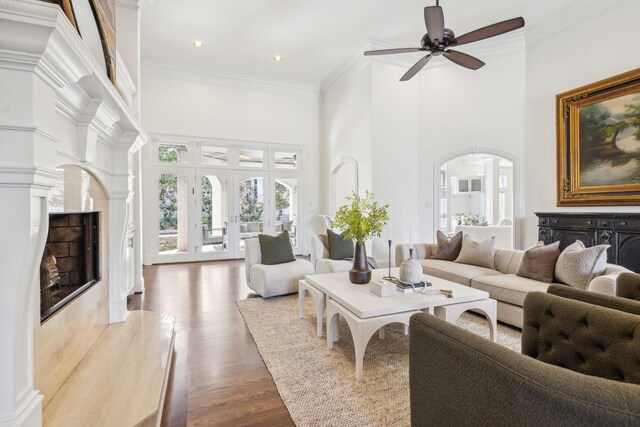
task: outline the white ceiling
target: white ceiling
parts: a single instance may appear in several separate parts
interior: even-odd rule
[[[425,30],[422,15],[424,6],[431,5],[436,1],[400,0],[153,0],[153,6],[144,7],[142,17],[142,58],[144,62],[208,72],[237,74],[277,81],[297,82],[320,85],[361,51],[372,39],[399,46],[417,46]],[[459,35],[485,25],[519,16],[525,17],[527,28],[538,26],[547,18],[566,11],[581,0],[489,0],[481,2],[477,0],[442,0],[446,25]],[[202,40],[204,47],[197,49],[192,46],[194,39]],[[283,55],[284,60],[278,64],[272,59],[275,54]]]

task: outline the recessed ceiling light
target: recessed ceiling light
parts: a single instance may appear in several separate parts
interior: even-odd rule
[[[283,61],[283,57],[280,55],[275,55],[273,58],[274,61],[277,62],[281,62]]]
[[[202,41],[198,40],[194,40],[193,45],[194,47],[199,48],[203,47],[203,45]]]

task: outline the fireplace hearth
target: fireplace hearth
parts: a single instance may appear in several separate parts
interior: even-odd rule
[[[49,215],[49,230],[40,269],[40,290],[41,322],[45,321],[96,283],[101,279],[100,264],[100,216],[99,212],[82,212],[80,213],[57,213]]]

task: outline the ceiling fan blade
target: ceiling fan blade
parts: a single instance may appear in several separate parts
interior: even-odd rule
[[[485,63],[474,57],[464,53],[452,50],[446,50],[443,54],[446,58],[455,63],[461,66],[468,68],[472,70],[476,70],[484,66]]]
[[[385,49],[381,50],[365,51],[364,54],[366,56],[371,56],[380,55],[395,54],[415,52],[422,50],[421,48],[398,48],[394,49]]]
[[[431,60],[432,56],[431,53],[420,60],[415,64],[404,74],[400,80],[401,81],[407,81],[411,79],[413,77]]]
[[[474,42],[489,38],[515,30],[524,27],[526,21],[521,17],[516,18],[504,21],[481,28],[465,34],[456,38],[452,43],[457,46]]]
[[[435,42],[435,40],[442,41],[444,36],[444,17],[442,8],[439,6],[429,6],[424,8],[424,17],[428,35],[431,40]]]

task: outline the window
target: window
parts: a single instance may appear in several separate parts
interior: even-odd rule
[[[280,169],[297,169],[298,157],[297,153],[293,152],[289,152],[275,151],[275,168]]]
[[[244,167],[263,168],[263,160],[264,154],[263,150],[239,149],[239,166]]]
[[[202,146],[201,155],[201,161],[203,164],[219,166],[226,166],[228,161],[228,149],[225,147],[220,147]]]
[[[186,145],[172,144],[160,144],[158,147],[158,160],[162,163],[187,163],[188,161],[187,157],[188,151]]]

